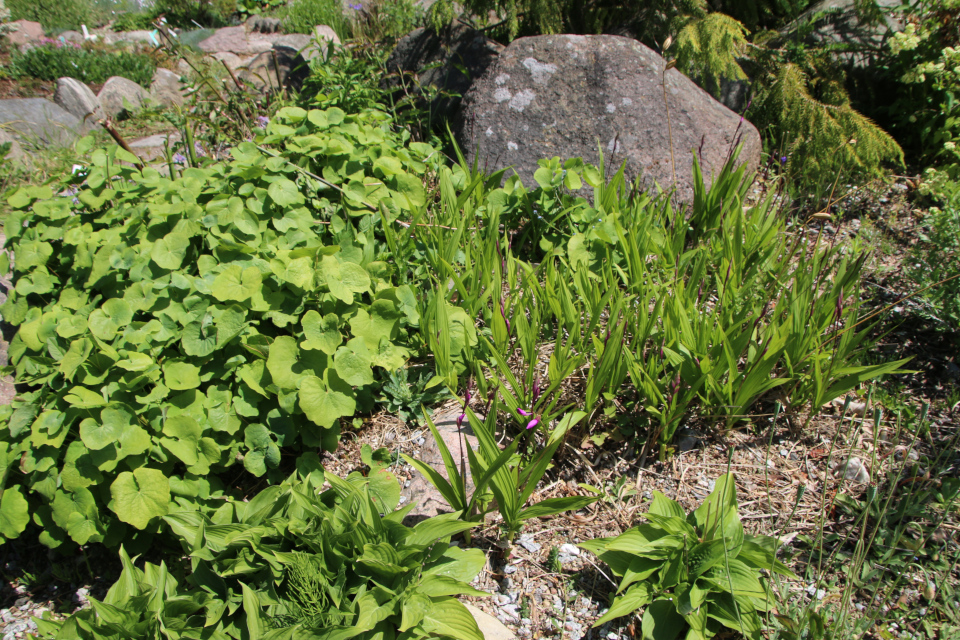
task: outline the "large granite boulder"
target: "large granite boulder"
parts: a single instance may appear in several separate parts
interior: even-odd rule
[[[402,38],[397,44],[386,64],[388,75],[383,82],[384,88],[395,89],[403,88],[402,92],[418,92],[429,87],[441,90],[431,100],[430,107],[433,113],[452,116],[460,104],[461,98],[482,75],[504,49],[502,45],[487,38],[480,32],[460,24],[456,25],[441,34],[427,28],[418,28]],[[417,81],[413,83],[411,75],[416,75]]]
[[[88,125],[92,125],[104,115],[100,101],[90,88],[84,82],[68,77],[57,79],[53,100],[56,104],[78,118],[86,121]]]
[[[108,79],[101,89],[98,95],[99,100],[107,117],[118,119],[128,117],[131,110],[138,110],[147,104],[150,100],[149,95],[140,85],[126,78],[115,76]]]
[[[598,146],[604,151],[605,166],[615,171],[625,160],[628,179],[639,178],[646,188],[656,184],[668,190],[674,187],[671,146],[676,164],[676,195],[683,203],[692,201],[692,157],[699,153],[706,178],[720,170],[735,144],[744,143],[740,158],[752,170],[760,164],[761,138],[755,127],[718,102],[675,68],[664,72],[664,59],[638,41],[616,36],[584,36],[558,35],[521,38],[511,43],[466,94],[456,123],[457,140],[471,162],[475,159],[489,171],[512,166],[527,186],[534,184],[533,175],[539,159],[581,157],[588,163],[598,164]],[[663,84],[671,118],[668,126]]]
[[[0,129],[7,130],[23,143],[36,146],[55,146],[62,147],[70,145],[81,135],[89,131],[90,126],[52,102],[42,98],[0,100]]]

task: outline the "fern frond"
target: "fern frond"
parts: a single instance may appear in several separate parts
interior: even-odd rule
[[[743,79],[747,77],[737,61],[746,52],[748,31],[743,24],[727,15],[720,13],[710,13],[702,17],[691,20],[678,34],[676,39],[677,53],[677,66],[688,75],[700,78],[715,95],[721,79]]]
[[[774,118],[788,154],[788,173],[802,182],[810,183],[838,175],[876,177],[884,163],[904,164],[903,151],[893,138],[868,118],[852,108],[841,86],[831,86],[821,92],[829,95],[836,103],[830,103],[814,98],[810,90],[810,80],[799,66],[787,62],[777,69],[776,77],[762,98],[764,110]]]

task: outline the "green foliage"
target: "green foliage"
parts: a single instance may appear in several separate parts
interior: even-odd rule
[[[521,432],[533,416],[546,425],[573,408],[586,414],[582,428],[588,432],[606,422],[627,417],[648,433],[647,448],[658,444],[663,457],[681,421],[695,411],[730,426],[748,419],[755,402],[776,390],[791,412],[813,411],[865,381],[900,369],[904,361],[860,366],[856,362],[869,341],[870,327],[861,325],[859,282],[865,259],[817,242],[808,247],[802,236],[787,234],[786,223],[768,200],[748,208],[744,206],[752,179],[731,160],[707,189],[695,158],[694,199],[686,224],[675,224],[680,215],[666,198],[652,199],[625,182],[622,169],[605,181],[603,168],[554,159],[542,161],[535,175],[537,188],[529,192],[514,176],[499,187],[501,176],[484,177],[463,166],[439,172],[440,203],[428,225],[424,221],[416,243],[401,235],[386,234],[392,251],[412,274],[426,261],[439,286],[422,314],[427,344],[434,354],[437,372],[453,390],[464,376],[472,374],[481,398],[498,392],[513,430]],[[592,186],[592,199],[574,195]],[[474,318],[485,328],[472,336]],[[572,398],[573,406],[561,406],[560,397]]]
[[[960,338],[960,185],[947,177],[946,172],[931,171],[927,175],[926,190],[939,201],[940,206],[930,208],[924,220],[920,241],[913,247],[906,269],[907,274],[916,284],[919,289],[927,289],[921,295],[921,314],[934,322],[937,328]]]
[[[433,376],[431,372],[424,370],[411,381],[409,374],[411,368],[403,368],[389,374],[382,388],[381,394],[378,400],[387,412],[398,417],[405,422],[418,425],[423,423],[423,406],[432,407],[449,398],[450,394],[443,385],[430,388],[428,384],[432,381]]]
[[[110,545],[158,530],[159,516],[180,509],[206,509],[228,492],[218,475],[227,471],[235,479],[240,462],[249,474],[277,479],[281,445],[296,450],[334,449],[341,419],[372,408],[376,368],[390,373],[404,365],[419,317],[414,289],[398,285],[383,245],[374,242],[380,221],[426,205],[421,175],[440,158],[435,149],[394,132],[385,114],[371,111],[349,116],[337,109],[307,111],[287,107],[276,114],[260,143],[278,148],[278,154],[249,142],[234,147],[231,162],[189,168],[170,180],[151,168],[134,169],[135,157],[116,147],[94,151],[74,202],[46,187],[22,188],[11,197],[6,232],[8,245],[16,254],[15,287],[2,310],[4,320],[20,328],[9,349],[17,381],[32,388],[2,410],[0,439],[22,463],[8,465],[7,492],[25,490],[44,543],[55,547],[69,537],[79,544],[102,541]]]
[[[93,27],[94,6],[91,0],[7,0],[7,7],[10,11],[10,20],[17,20],[23,19],[38,22],[48,31],[72,29],[77,30],[84,24]]]
[[[164,17],[171,26],[193,29],[198,25],[202,27],[223,27],[236,9],[235,0],[155,0],[153,7],[153,12]]]
[[[284,30],[289,33],[301,33],[313,35],[316,25],[327,25],[335,31],[340,39],[344,41],[350,37],[350,31],[349,22],[343,14],[342,6],[339,0],[294,0],[287,6],[283,22]]]
[[[458,419],[458,424],[467,418],[479,445],[476,452],[464,438],[462,445],[469,463],[474,489],[471,495],[467,495],[467,479],[428,414],[427,422],[442,456],[449,481],[428,465],[403,454],[404,458],[435,486],[447,502],[466,522],[481,523],[490,506],[490,495],[496,498],[497,508],[503,520],[503,533],[506,540],[511,541],[526,520],[582,508],[594,502],[598,498],[578,496],[546,499],[528,507],[524,506],[533,494],[554,455],[570,428],[586,416],[581,412],[574,412],[562,418],[543,446],[538,448],[535,454],[527,458],[516,454],[520,441],[519,437],[501,451],[496,439],[496,427],[498,404],[495,398],[484,422],[479,420],[470,408],[465,408],[465,414]]]
[[[677,502],[656,491],[646,517],[649,523],[635,527],[614,538],[603,538],[582,543],[581,547],[596,554],[621,580],[609,611],[594,623],[594,627],[644,608],[641,627],[644,640],[676,637],[685,631],[687,639],[703,639],[715,636],[725,627],[752,639],[760,639],[763,626],[759,613],[770,610],[772,593],[764,571],[796,578],[787,567],[776,559],[777,541],[773,537],[745,534],[738,512],[735,481],[731,474],[718,477],[714,489],[701,506],[687,515]]]
[[[108,51],[84,48],[58,42],[32,47],[23,53],[15,53],[6,69],[14,79],[27,77],[53,81],[63,77],[73,77],[83,82],[97,84],[106,82],[111,76],[123,76],[143,86],[149,86],[156,69],[153,59],[145,53],[136,53],[123,50]]]
[[[236,11],[243,20],[252,15],[258,15],[266,11],[271,11],[285,5],[284,0],[236,0]]]
[[[788,62],[775,64],[772,81],[762,86],[755,99],[754,122],[763,130],[769,126],[775,133],[771,142],[787,159],[785,172],[792,182],[802,187],[818,186],[826,189],[837,180],[878,177],[884,164],[903,165],[903,151],[894,139],[870,120],[854,109],[840,79],[822,75],[821,70]]]
[[[897,95],[887,109],[894,123],[898,136],[914,157],[921,161],[950,169],[952,179],[960,179],[960,104],[957,99],[960,92],[960,4],[954,0],[922,0],[912,4],[907,24],[902,32],[893,35],[888,42],[890,55],[887,61],[887,71],[897,83]]]
[[[153,24],[156,17],[154,12],[127,11],[117,16],[114,20],[111,25],[112,30],[116,32],[139,30],[149,30],[153,28]]]
[[[364,2],[359,1],[348,4],[354,37],[375,43],[398,38],[423,25],[425,18],[425,13],[421,5],[411,0],[375,0]]]
[[[699,19],[692,20],[679,32],[676,39],[677,66],[689,75],[700,78],[702,83],[714,94],[718,94],[721,80],[745,79],[746,75],[737,62],[737,58],[744,57],[746,50],[746,28],[739,22],[724,13],[710,13]]]
[[[62,621],[38,621],[38,637],[50,639],[104,640],[119,636],[130,638],[178,637],[280,639],[315,637],[350,638],[392,637],[398,631],[410,639],[433,638],[484,640],[472,616],[454,595],[487,596],[469,585],[485,564],[484,552],[449,546],[450,537],[472,526],[456,520],[456,513],[435,517],[409,528],[400,523],[408,508],[381,516],[373,488],[360,478],[349,481],[327,477],[333,488],[317,494],[324,474],[318,465],[281,485],[267,488],[249,502],[226,502],[211,518],[191,512],[172,513],[164,518],[189,556],[189,577],[177,580],[178,570],[146,563],[141,571],[121,549],[123,572],[104,599]]]

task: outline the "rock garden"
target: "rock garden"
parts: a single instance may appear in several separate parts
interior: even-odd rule
[[[8,0],[0,5],[0,334],[0,637],[45,639],[372,640],[553,638],[579,640],[958,638],[960,323],[960,12],[953,2],[638,3],[506,0],[341,2],[337,0]]]

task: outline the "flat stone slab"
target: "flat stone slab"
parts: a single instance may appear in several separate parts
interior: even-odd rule
[[[416,507],[408,513],[407,518],[432,517],[440,513],[447,513],[453,510],[435,487],[417,471],[410,482],[410,486],[402,490],[401,495],[406,498],[405,503],[416,502]],[[456,420],[461,411],[458,407],[446,409],[441,408],[433,416],[434,423],[443,440],[459,467],[460,463],[461,437],[476,451],[478,442],[465,419],[462,433],[458,430]],[[418,459],[437,470],[440,475],[449,480],[440,450],[431,433],[428,430],[424,436],[425,440]],[[467,476],[468,496],[474,487],[465,448],[463,450],[463,472]]]
[[[493,616],[468,603],[462,603],[474,618],[481,632],[486,640],[515,640],[516,637],[510,629]]]
[[[165,142],[169,141],[169,146],[173,147],[175,143],[179,142],[181,138],[180,133],[173,132],[157,134],[137,139],[128,143],[133,152],[137,155],[145,162],[150,162],[160,159],[165,159]]]

